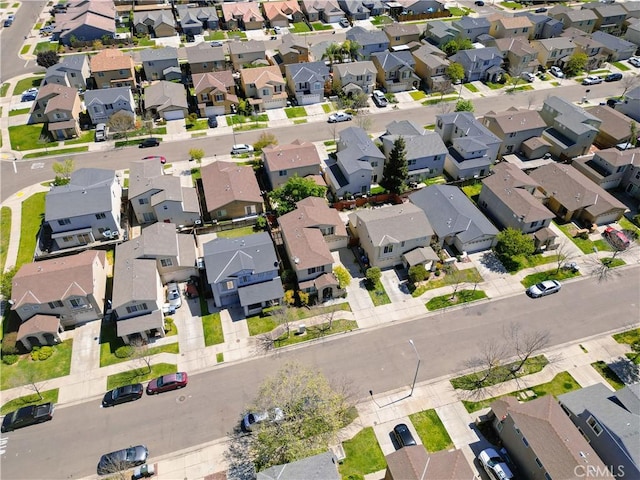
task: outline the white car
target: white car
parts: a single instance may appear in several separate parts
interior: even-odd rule
[[[550,73],[556,77],[559,78],[564,78],[564,74],[560,68],[554,65],[555,66],[550,67]]]
[[[603,82],[603,78],[594,75],[590,75],[583,79],[582,84],[583,85],[594,85],[599,84]]]
[[[246,144],[236,144],[232,146],[231,154],[239,154],[250,153],[254,152],[254,150],[253,146]]]
[[[245,431],[249,432],[253,430],[254,426],[266,421],[273,422],[277,422],[281,421],[284,417],[284,412],[280,408],[276,407],[270,412],[268,411],[252,413],[249,413],[245,415],[242,421],[242,427]]]
[[[530,297],[535,298],[548,295],[559,292],[561,288],[561,284],[555,280],[546,280],[530,287],[527,289],[527,293]]]
[[[352,119],[352,115],[342,112],[338,112],[329,116],[328,121],[330,123],[336,123],[340,122],[351,121]]]
[[[628,59],[629,64],[630,64],[636,67],[640,67],[640,57],[632,57]]]
[[[96,125],[95,137],[95,141],[97,142],[101,142],[106,140],[107,138],[107,134],[106,130],[107,130],[106,124],[102,123]]]
[[[478,459],[490,478],[494,479],[505,480],[513,479],[514,477],[510,469],[504,460],[495,449],[489,448],[484,450],[478,455]]]
[[[521,78],[531,83],[532,82],[535,80],[535,77],[532,73],[528,72],[524,72],[521,74]]]
[[[385,107],[388,105],[388,101],[385,96],[383,92],[379,90],[374,90],[372,93],[372,97],[375,104],[379,107]]]
[[[180,308],[182,303],[181,296],[178,284],[173,282],[167,284],[167,300],[171,308],[175,309]]]

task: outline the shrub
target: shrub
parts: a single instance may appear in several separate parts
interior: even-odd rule
[[[42,361],[48,359],[53,353],[53,348],[49,346],[44,346],[40,347],[34,347],[31,353],[31,357],[33,361]]]
[[[439,277],[441,275],[441,271],[438,269],[436,269],[434,273],[436,277]]]
[[[366,270],[366,277],[369,284],[373,286],[374,285],[379,282],[382,274],[380,268],[378,267],[372,267]]]
[[[347,269],[342,266],[337,266],[339,267],[334,268],[334,273],[339,283],[339,289],[343,289],[350,285],[351,277]]]
[[[13,355],[18,353],[17,342],[17,332],[11,332],[4,335],[2,340],[2,344],[1,351],[3,355]]]
[[[12,365],[16,363],[18,361],[19,357],[18,355],[6,354],[2,356],[2,362],[6,364],[7,365]]]
[[[428,274],[424,265],[420,263],[419,265],[415,265],[409,268],[409,273],[408,271],[410,281],[415,284],[425,280],[427,278]]]
[[[122,346],[117,348],[115,352],[115,356],[118,358],[127,358],[133,355],[133,351],[134,351],[133,347],[130,345],[124,345]]]
[[[298,291],[298,296],[300,300],[301,305],[306,306],[304,305],[308,305],[309,301],[309,296],[311,296],[307,293],[302,291]]]
[[[267,226],[267,221],[266,217],[262,216],[260,216],[256,219],[256,223],[254,226],[254,230],[258,231],[262,231],[266,230]]]
[[[294,305],[295,303],[295,292],[292,290],[287,290],[284,295],[284,299],[286,303],[290,305]]]

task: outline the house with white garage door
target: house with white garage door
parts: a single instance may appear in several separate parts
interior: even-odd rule
[[[186,91],[183,85],[167,81],[159,81],[145,88],[144,95],[144,100],[145,110],[151,112],[155,118],[161,117],[166,120],[175,120],[185,118],[188,113],[188,106],[187,102]]]

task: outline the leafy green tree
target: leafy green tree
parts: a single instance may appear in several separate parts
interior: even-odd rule
[[[340,290],[343,289],[350,285],[351,281],[351,277],[348,271],[345,267],[341,266],[336,266],[333,271],[335,275],[338,280]]]
[[[633,119],[630,123],[630,143],[634,149],[637,145],[638,139],[638,133],[637,124]]]
[[[454,83],[463,79],[465,75],[464,66],[457,62],[452,62],[445,70],[446,74],[450,79]]]
[[[447,56],[451,56],[461,50],[465,50],[472,49],[473,45],[470,40],[465,38],[459,39],[454,39],[448,42],[444,45],[442,49],[447,55]]]
[[[574,53],[566,63],[564,70],[565,74],[569,77],[572,77],[577,75],[584,70],[588,62],[588,57],[585,53],[580,52]]]
[[[423,264],[418,264],[410,267],[408,273],[410,281],[415,284],[425,280],[428,276],[428,272]]]
[[[272,134],[267,132],[263,132],[260,136],[257,142],[253,144],[254,150],[258,152],[262,151],[265,147],[278,145],[278,141],[276,137]]]
[[[247,116],[251,116],[254,112],[253,108],[247,99],[239,99],[239,101],[237,109],[237,113],[241,115]]]
[[[60,58],[56,51],[52,50],[45,50],[37,53],[36,64],[42,67],[48,68],[58,63]]]
[[[335,62],[341,62],[343,53],[342,46],[336,43],[330,43],[327,47],[322,57],[323,61],[325,59],[329,61],[331,67]]]
[[[17,272],[18,268],[15,266],[10,269],[0,274],[0,295],[5,299],[11,299],[12,285],[13,278]]]
[[[390,153],[388,161],[384,164],[383,175],[379,185],[383,187],[388,191],[392,193],[399,194],[403,191],[408,175],[408,166],[406,156],[406,146],[404,138],[400,136],[394,141],[394,145]]]
[[[195,148],[193,148],[188,151],[190,158],[198,162],[200,162],[204,156],[204,152],[205,153],[203,149]]]
[[[326,191],[326,187],[318,185],[310,178],[306,178],[295,176],[288,180],[285,184],[277,188],[270,192],[269,197],[278,215],[283,215],[295,209],[295,203],[310,196],[324,198]]]
[[[365,274],[365,275],[368,282],[371,287],[375,286],[380,280],[382,275],[381,269],[378,267],[372,267],[368,269],[367,270]]]
[[[56,175],[55,185],[64,185],[69,183],[71,175],[75,167],[74,160],[72,159],[66,159],[62,162],[55,162],[52,166],[53,171]]]
[[[360,52],[362,48],[360,44],[356,41],[352,40],[346,40],[342,45],[341,50],[343,58],[346,57],[353,61],[357,61],[360,56]]]
[[[464,99],[462,99],[457,102],[454,112],[460,112],[464,111],[469,112],[473,112],[474,110],[474,106],[472,100]]]
[[[517,268],[518,263],[516,257],[521,256],[529,256],[533,254],[535,250],[535,246],[533,238],[525,234],[521,231],[513,228],[508,228],[498,233],[497,238],[497,243],[495,247],[495,251],[507,269],[513,270]]]

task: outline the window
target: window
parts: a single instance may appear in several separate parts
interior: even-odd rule
[[[215,101],[218,102],[223,102],[224,100],[224,94],[216,94],[215,97]]]
[[[529,447],[529,444],[526,438],[526,437],[523,436],[522,439],[523,444],[527,447]]]
[[[539,223],[539,221],[535,221],[531,223],[531,227],[536,227]]]
[[[99,214],[95,214],[96,219],[101,220],[99,219],[104,219],[106,218],[106,214],[104,213],[97,213]]]
[[[98,76],[100,77],[104,77],[104,72],[98,72]]]
[[[322,233],[323,236],[332,235],[333,235],[335,231],[335,227],[333,226],[329,226],[331,227],[325,227],[320,229]]]
[[[69,225],[71,222],[69,218],[64,218],[66,219],[62,219],[58,220],[58,223],[60,226]]]
[[[287,176],[287,170],[281,170],[280,169],[279,174],[280,177]]]
[[[51,309],[53,309],[63,307],[63,302],[59,300],[51,302],[48,303],[48,304]]]
[[[384,253],[387,254],[394,252],[393,251],[393,245],[386,245],[384,248]]]
[[[138,199],[139,204],[142,205],[147,204],[149,203],[149,199],[147,198],[142,198]]]
[[[256,214],[256,209],[255,205],[247,205],[249,206],[245,206],[245,215],[252,215]]]
[[[311,267],[313,268],[309,268],[307,271],[308,274],[313,274],[317,272],[319,270],[315,267]]]
[[[63,240],[64,243],[67,243],[72,241],[73,240],[73,236],[64,236],[62,240]]]
[[[587,423],[594,433],[598,436],[602,433],[603,429],[602,428],[598,422],[593,416],[589,416],[588,420],[587,418]]]
[[[542,463],[539,459],[539,457],[538,459],[536,456],[535,461],[539,468],[543,468],[543,464]]]
[[[143,311],[148,309],[146,303],[144,303],[137,305],[133,305],[126,307],[127,312],[130,313],[134,313],[138,311]]]
[[[371,166],[375,168],[376,167],[378,166],[378,162],[376,161],[372,161],[371,164]]]
[[[407,163],[408,166],[412,166],[417,164],[417,160],[415,159],[410,159],[412,160],[408,160]]]
[[[498,424],[496,426],[496,430],[499,432],[501,432],[503,428],[503,422],[498,422]]]
[[[144,222],[151,222],[156,220],[154,213],[145,212],[144,214],[143,212],[143,218]]]
[[[169,267],[173,266],[173,263],[171,259],[169,258],[164,258],[160,260],[160,262],[162,267]]]
[[[225,283],[224,286],[226,290],[232,290],[234,288],[234,284],[233,281],[230,280]]]
[[[80,308],[84,306],[85,304],[83,300],[81,299],[71,299],[70,301],[72,308]]]
[[[549,473],[545,472],[545,479],[548,480],[552,480],[552,478]]]
[[[225,217],[227,214],[226,210],[222,209],[217,211],[217,215],[220,219],[220,217]]]

